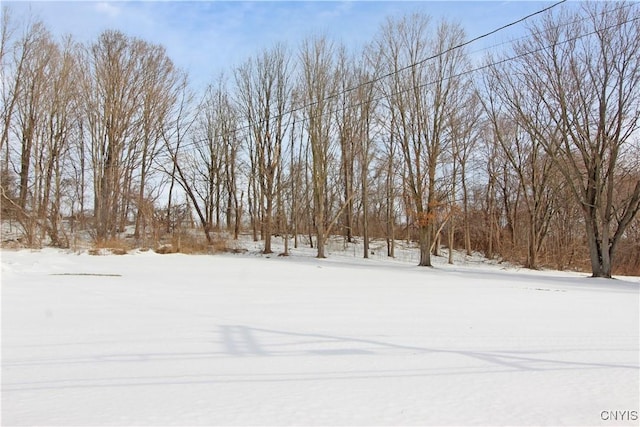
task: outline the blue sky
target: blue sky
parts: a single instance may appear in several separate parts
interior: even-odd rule
[[[12,9],[16,19],[30,12],[45,22],[54,35],[71,34],[81,41],[92,42],[104,29],[118,29],[129,35],[164,45],[173,61],[180,67],[188,71],[194,84],[199,87],[213,80],[221,72],[229,73],[244,60],[277,42],[287,42],[292,49],[296,49],[304,38],[314,34],[323,33],[356,49],[372,40],[378,28],[388,16],[399,16],[416,11],[423,11],[436,19],[445,18],[461,22],[470,39],[550,5],[555,2],[521,1],[355,1],[259,1],[255,2],[231,1],[44,1],[37,2],[17,1],[2,1]],[[521,35],[525,25],[520,24],[508,31],[499,33],[470,47],[469,51],[476,51]]]

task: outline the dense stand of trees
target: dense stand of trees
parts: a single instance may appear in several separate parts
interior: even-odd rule
[[[24,245],[70,246],[77,232],[89,232],[96,242],[118,238],[128,225],[139,245],[157,244],[161,237],[196,223],[211,244],[215,231],[227,231],[232,239],[245,230],[264,243],[264,253],[272,252],[271,237],[277,233],[297,247],[303,238],[325,258],[328,235],[343,235],[347,243],[361,238],[368,258],[370,238],[386,239],[388,256],[393,256],[396,239],[414,240],[419,246],[421,266],[431,266],[431,257],[446,247],[522,262],[526,267],[590,268],[594,276],[640,272],[640,31],[640,8],[634,3],[584,3],[578,11],[554,9],[529,26],[528,36],[477,61],[461,46],[467,38],[461,26],[417,13],[385,21],[369,45],[353,52],[326,36],[307,37],[297,48],[280,44],[262,50],[197,94],[190,89],[187,75],[176,67],[161,46],[114,31],[106,31],[90,44],[55,38],[40,21],[15,22],[8,8],[3,9],[0,43],[2,74],[0,149],[2,218],[19,224]]]

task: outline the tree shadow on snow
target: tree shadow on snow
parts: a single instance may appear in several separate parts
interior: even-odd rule
[[[215,341],[221,351],[203,352],[138,353],[100,354],[92,357],[60,359],[54,358],[24,361],[3,361],[3,370],[15,366],[19,367],[54,364],[68,365],[91,364],[94,371],[100,373],[99,364],[121,363],[149,363],[157,365],[156,371],[170,372],[173,365],[163,366],[163,362],[191,360],[199,360],[194,374],[55,379],[41,381],[7,382],[3,380],[2,393],[31,390],[72,389],[200,384],[258,383],[369,379],[480,375],[503,373],[539,372],[569,370],[622,369],[638,372],[640,366],[621,363],[608,363],[584,360],[566,360],[566,353],[575,351],[586,352],[611,352],[612,348],[594,349],[548,349],[546,354],[563,353],[565,358],[541,357],[536,349],[483,350],[434,348],[401,344],[375,339],[349,337],[326,334],[252,327],[241,325],[220,325],[217,332],[219,340]],[[391,356],[398,357],[424,358],[424,368],[368,369],[347,368],[343,370],[335,369],[336,363],[327,364],[332,370],[322,370],[322,359],[318,359],[318,368],[312,372],[296,372],[295,358],[342,358],[359,357],[358,366],[373,366],[367,363],[367,357],[375,367],[377,357],[387,358]],[[263,358],[257,370],[255,366],[248,372],[229,373],[220,368],[219,359],[230,357],[237,360],[244,358]],[[280,365],[269,365],[268,358],[286,357],[292,360],[292,368],[283,373]],[[458,366],[443,363],[442,355],[454,358],[470,358],[479,363],[463,363]],[[637,348],[612,350],[637,352]]]

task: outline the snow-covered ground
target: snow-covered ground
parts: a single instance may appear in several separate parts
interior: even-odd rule
[[[48,249],[40,251],[2,251],[2,425],[546,425],[638,425],[640,390],[639,332],[640,278],[591,279],[582,274],[524,270],[458,257],[458,264],[450,266],[439,259],[436,269],[417,268],[407,251],[399,251],[401,260],[386,260],[379,249],[374,259],[362,260],[358,250],[334,244],[330,259],[316,260],[311,249],[298,249],[289,258],[257,255],[254,251],[241,255],[160,255],[150,251],[118,256],[93,256]]]

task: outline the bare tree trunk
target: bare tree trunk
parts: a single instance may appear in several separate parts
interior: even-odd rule
[[[471,237],[471,230],[469,214],[469,197],[466,178],[465,169],[465,162],[461,166],[461,182],[463,193],[463,218],[464,240],[465,252],[467,256],[472,256]]]
[[[303,43],[301,52],[303,75],[302,87],[306,102],[305,106],[306,122],[312,156],[312,174],[311,178],[314,204],[314,217],[317,239],[316,245],[318,258],[325,258],[325,241],[327,237],[325,228],[327,204],[327,184],[329,163],[331,116],[327,114],[332,109],[332,100],[330,96],[335,92],[336,84],[334,65],[334,52],[332,44],[324,38],[308,39]]]
[[[386,187],[386,224],[387,246],[387,257],[395,257],[395,221],[394,202],[393,169],[393,151],[390,151],[389,155],[387,168]],[[393,139],[390,143],[391,147],[393,144]],[[393,131],[392,129],[391,135],[393,135]]]

